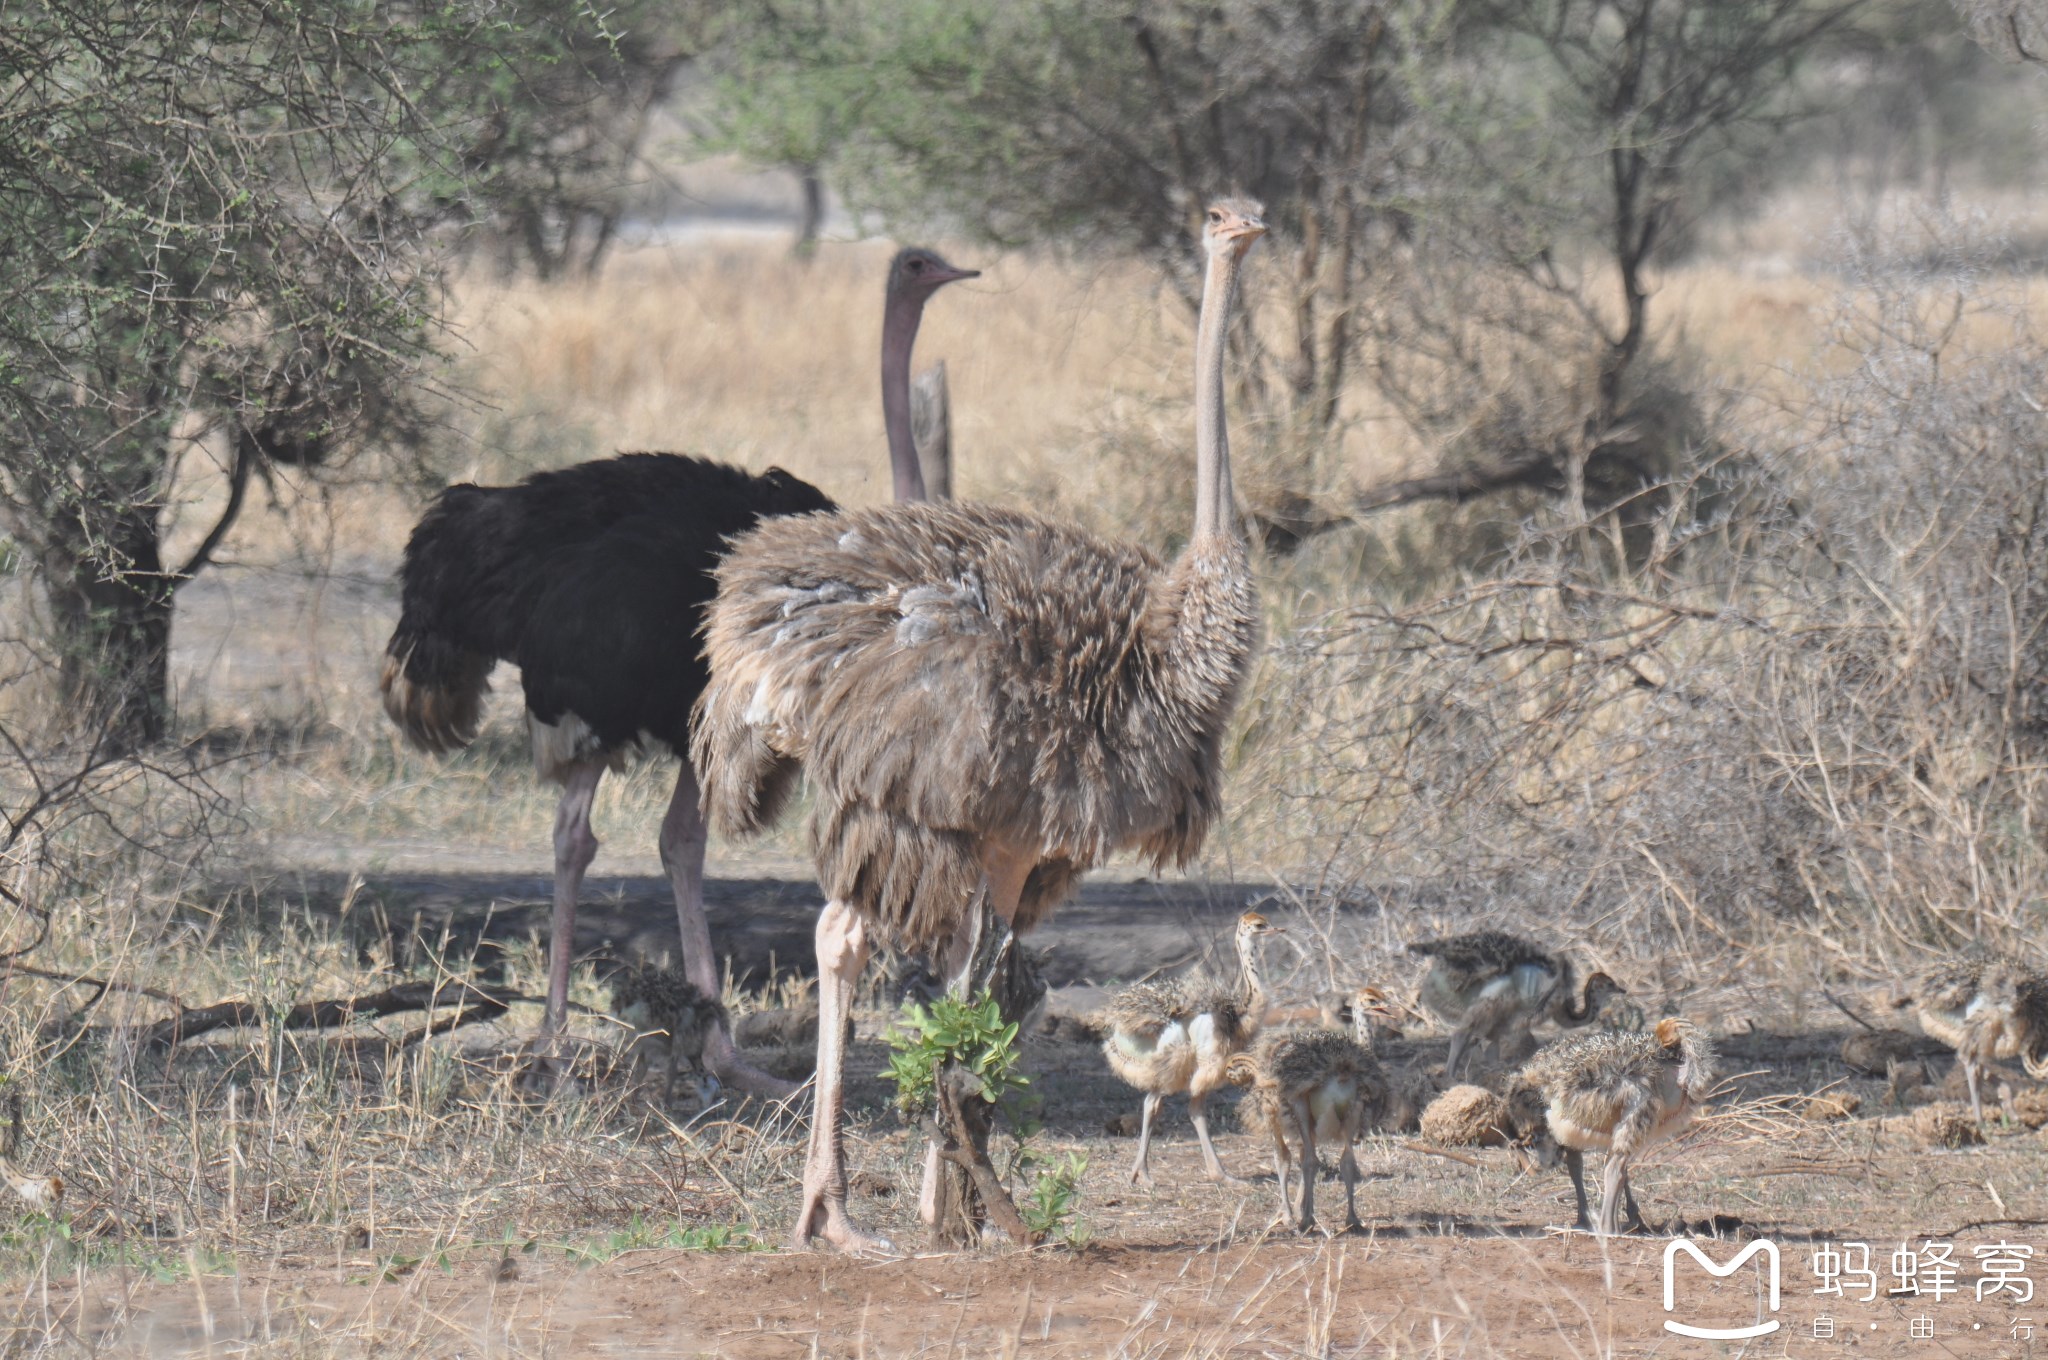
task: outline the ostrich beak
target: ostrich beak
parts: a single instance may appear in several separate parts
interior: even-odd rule
[[[947,265],[926,276],[933,287],[943,286],[952,282],[980,277],[982,272],[977,269],[966,269]]]

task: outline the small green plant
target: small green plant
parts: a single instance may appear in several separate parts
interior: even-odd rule
[[[985,992],[972,1002],[944,995],[928,1007],[912,1002],[904,1007],[905,1024],[892,1028],[887,1038],[891,1049],[889,1068],[880,1074],[897,1086],[896,1105],[904,1115],[914,1117],[933,1108],[936,1072],[949,1060],[979,1080],[982,1100],[999,1105],[1030,1084],[1018,1070],[1018,1024],[1004,1021],[995,997]]]
[[[985,991],[971,1002],[945,996],[925,1007],[911,1002],[904,1007],[904,1022],[889,1032],[890,1064],[881,1075],[895,1084],[897,1108],[907,1117],[918,1117],[934,1110],[937,1075],[949,1062],[978,1080],[981,1099],[997,1107],[1017,1142],[1005,1181],[1031,1175],[1029,1192],[1015,1210],[1034,1241],[1053,1237],[1077,1248],[1087,1240],[1087,1231],[1074,1211],[1087,1159],[1074,1153],[1048,1165],[1034,1153],[1030,1141],[1040,1130],[1036,1093],[1029,1091],[1029,1079],[1019,1071],[1018,1024],[1005,1021],[995,998]]]
[[[1070,1153],[1051,1165],[1039,1167],[1028,1196],[1019,1206],[1020,1213],[1028,1227],[1041,1239],[1055,1238],[1077,1248],[1085,1245],[1090,1235],[1085,1223],[1076,1214],[1079,1186],[1087,1167],[1087,1158],[1079,1153]],[[1035,1159],[1026,1158],[1022,1165],[1035,1165]]]

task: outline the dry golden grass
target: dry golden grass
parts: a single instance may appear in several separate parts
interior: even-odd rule
[[[477,350],[473,370],[479,388],[509,411],[538,412],[587,438],[592,453],[634,448],[686,449],[756,468],[779,463],[851,504],[887,497],[886,452],[876,388],[882,279],[889,245],[828,246],[807,265],[769,241],[706,242],[639,250],[615,261],[592,287],[471,284],[461,291],[461,323]],[[966,498],[1003,497],[1045,467],[1086,479],[1089,428],[1117,416],[1130,399],[1148,403],[1186,383],[1184,324],[1129,270],[1092,275],[1036,257],[983,258],[967,247],[948,247],[951,257],[985,267],[985,277],[946,289],[928,309],[918,352],[919,365],[946,360],[953,399],[959,489]],[[491,449],[479,449],[475,470],[488,477],[526,471]],[[1066,497],[1074,504],[1092,503],[1091,489]]]

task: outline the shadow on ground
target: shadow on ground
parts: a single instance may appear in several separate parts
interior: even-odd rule
[[[548,877],[518,873],[417,871],[408,869],[355,875],[338,871],[272,871],[285,899],[300,900],[315,917],[342,919],[366,942],[385,937],[401,959],[423,946],[447,957],[475,957],[487,973],[504,943],[546,934],[552,885]],[[1058,987],[1117,982],[1200,962],[1226,941],[1237,913],[1271,895],[1270,885],[1102,878],[1091,882],[1029,941],[1044,954],[1047,982]],[[812,936],[820,899],[814,882],[793,878],[708,878],[705,893],[716,947],[741,985],[759,985],[773,973],[814,975]],[[594,876],[586,881],[579,911],[576,944],[579,955],[658,956],[676,950],[678,930],[668,881],[654,876]]]

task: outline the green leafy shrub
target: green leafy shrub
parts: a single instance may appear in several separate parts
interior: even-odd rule
[[[945,995],[928,1006],[906,1003],[903,1024],[892,1029],[887,1037],[891,1050],[889,1066],[881,1075],[896,1085],[896,1105],[905,1116],[915,1117],[933,1108],[935,1075],[948,1060],[979,1079],[983,1101],[1000,1104],[1030,1083],[1018,1070],[1018,1025],[1003,1020],[997,1000],[985,991],[972,1002]]]

